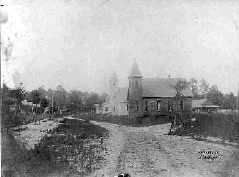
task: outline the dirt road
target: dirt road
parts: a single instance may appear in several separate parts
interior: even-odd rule
[[[167,177],[167,176],[178,177],[190,177],[192,176],[197,177],[206,176],[211,177],[218,176],[222,176],[222,174],[227,174],[225,167],[230,159],[232,153],[236,151],[236,148],[232,146],[194,140],[187,137],[183,137],[167,135],[170,125],[171,124],[166,124],[147,127],[127,127],[108,123],[91,121],[94,123],[110,130],[110,137],[106,143],[108,150],[105,154],[106,160],[105,167],[90,176],[107,176],[111,177],[123,172],[127,172],[133,177],[157,176],[158,177],[162,176]],[[205,159],[209,157],[215,157],[213,158]]]

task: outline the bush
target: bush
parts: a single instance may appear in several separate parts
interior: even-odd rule
[[[81,119],[88,120],[92,120],[102,122],[106,122],[120,125],[131,126],[148,126],[160,124],[166,123],[170,123],[171,122],[171,118],[169,117],[158,116],[144,117],[138,117],[135,119],[131,119],[126,115],[127,116],[122,116],[104,115],[98,115],[94,114],[86,115],[79,114],[75,116]]]
[[[175,132],[175,134],[180,135],[194,135],[198,136],[209,137],[207,136],[222,138],[220,139],[231,141],[235,141],[239,142],[239,120],[236,114],[229,114],[213,113],[209,114],[205,113],[197,113],[193,115],[196,119],[196,121],[194,122],[190,122],[186,123],[182,130],[181,128]]]

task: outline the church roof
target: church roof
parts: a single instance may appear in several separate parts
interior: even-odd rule
[[[131,67],[131,72],[130,70],[129,78],[132,77],[142,77],[141,73],[137,64],[136,60],[134,58],[134,61]]]
[[[118,78],[115,72],[113,71],[110,77],[110,81],[118,81]]]
[[[123,102],[127,101],[127,97],[128,89],[127,87],[120,87],[117,94],[117,98],[115,98],[121,102]]]
[[[184,80],[186,79],[178,78],[143,78],[142,81],[142,93],[143,97],[174,97],[176,94],[176,90],[171,86],[174,85],[180,80]],[[188,97],[192,97],[192,92],[189,90],[184,90],[182,93],[183,95]]]

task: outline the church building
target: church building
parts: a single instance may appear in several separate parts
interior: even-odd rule
[[[112,74],[109,81],[110,91],[108,100],[102,105],[101,113],[121,116],[122,115],[127,115],[131,118],[146,116],[164,115],[168,115],[175,111],[179,111],[191,114],[192,108],[192,92],[189,90],[183,90],[183,97],[179,98],[181,100],[175,99],[176,91],[172,86],[176,85],[179,80],[186,80],[182,78],[145,78],[142,76],[138,66],[136,60],[134,60],[128,78],[128,87],[118,87],[118,79],[116,74],[114,71]]]

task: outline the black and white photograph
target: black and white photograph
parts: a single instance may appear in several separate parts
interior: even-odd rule
[[[0,13],[1,61],[1,177],[239,177],[239,0],[2,0]]]

